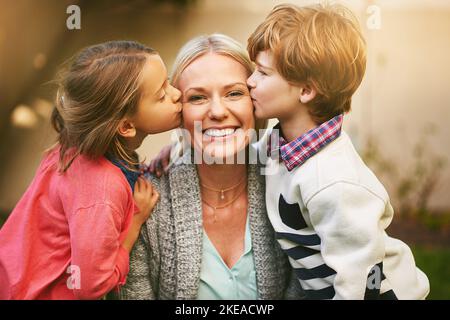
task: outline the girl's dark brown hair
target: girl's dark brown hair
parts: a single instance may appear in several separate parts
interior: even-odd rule
[[[141,73],[148,55],[157,54],[155,50],[134,41],[110,41],[82,49],[69,63],[69,67],[62,70],[59,75],[56,104],[51,117],[52,124],[58,134],[57,140],[60,151],[59,170],[64,173],[78,155],[84,155],[95,160],[102,156],[107,156],[123,162],[127,165],[133,165],[136,161],[133,156],[133,150],[128,150],[123,139],[118,133],[118,128],[120,120],[135,113],[140,99]]]

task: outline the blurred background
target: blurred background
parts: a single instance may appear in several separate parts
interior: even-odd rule
[[[353,110],[345,119],[344,127],[367,163],[385,185],[392,199],[397,214],[387,232],[412,246],[418,266],[430,277],[431,287],[430,299],[450,299],[450,165],[450,125],[450,2],[446,0],[394,0],[352,1],[335,1],[349,6],[359,18],[368,46],[368,61],[366,77],[353,100]],[[135,0],[128,1],[102,0],[91,1],[82,0],[0,0],[0,227],[30,183],[42,156],[42,152],[54,142],[55,136],[49,124],[56,87],[52,82],[60,65],[82,47],[109,40],[127,39],[136,40],[157,49],[166,63],[169,70],[179,48],[191,38],[198,35],[219,32],[232,36],[245,45],[250,34],[276,4],[288,2],[300,5],[307,5],[318,1],[220,0]],[[148,137],[137,152],[148,161],[170,140],[170,132]],[[72,4],[80,8],[80,29],[68,29],[67,22],[73,12],[66,9]]]

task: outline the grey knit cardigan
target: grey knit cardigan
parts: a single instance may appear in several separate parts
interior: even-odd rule
[[[119,298],[125,299],[196,299],[199,287],[202,255],[202,239],[203,235],[202,210],[198,176],[195,164],[186,164],[180,161],[159,179],[153,176],[147,176],[160,193],[160,199],[149,219],[142,227],[140,236],[134,247],[130,256],[130,269],[126,284],[120,289]],[[258,295],[260,299],[301,299],[303,294],[294,274],[287,260],[274,236],[274,232],[266,214],[264,177],[259,175],[258,165],[248,165],[248,211],[256,274]]]

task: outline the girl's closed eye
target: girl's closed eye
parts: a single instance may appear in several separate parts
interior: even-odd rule
[[[169,79],[166,79],[161,89],[161,94],[159,98],[160,103],[161,102],[165,100],[166,96],[166,89],[169,83]]]

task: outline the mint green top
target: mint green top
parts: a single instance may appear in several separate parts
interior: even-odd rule
[[[231,269],[225,263],[209,238],[203,228],[203,247],[202,262],[200,276],[200,282],[197,299],[202,300],[220,300],[224,299],[233,300],[254,300],[258,299],[258,295],[256,281],[256,276],[251,239],[251,235],[247,218],[245,233],[244,253]]]

